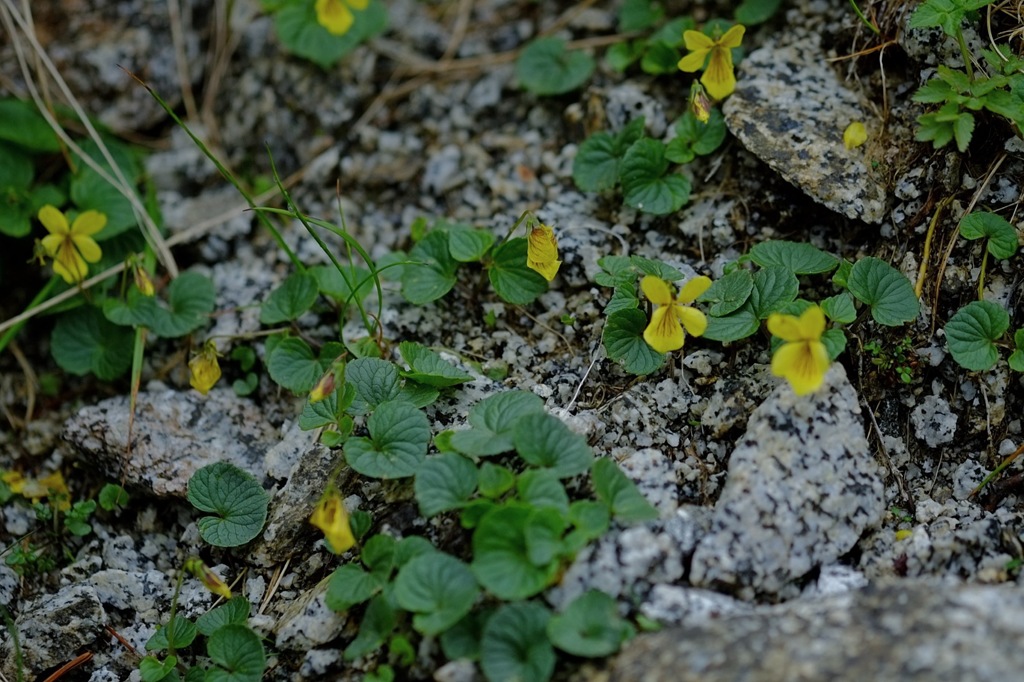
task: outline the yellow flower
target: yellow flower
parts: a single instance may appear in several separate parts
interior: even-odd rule
[[[227,584],[218,576],[199,558],[195,557],[188,558],[184,565],[184,569],[196,578],[212,593],[229,600],[232,598],[232,594]]]
[[[341,36],[348,32],[354,22],[354,17],[350,8],[360,11],[365,10],[368,5],[368,0],[316,0],[315,9],[318,23],[334,35]]]
[[[702,336],[707,327],[707,319],[704,313],[686,304],[691,303],[711,286],[711,281],[708,277],[702,276],[692,279],[683,286],[677,298],[673,299],[669,284],[656,276],[646,275],[641,282],[641,288],[648,299],[657,306],[652,314],[650,322],[644,332],[643,338],[653,349],[661,353],[673,351],[683,347],[685,336],[684,330],[693,336]]]
[[[154,296],[155,290],[151,279],[144,266],[138,263],[133,263],[132,269],[135,285],[144,296],[150,297]]]
[[[189,361],[190,379],[190,385],[205,396],[221,377],[221,370],[217,359],[218,355],[215,343],[211,340],[208,340],[198,354]]]
[[[696,80],[691,86],[690,105],[690,109],[694,116],[702,123],[708,123],[711,113],[712,103],[704,89]]]
[[[317,527],[323,532],[330,550],[336,554],[341,554],[356,544],[349,522],[349,518],[340,493],[332,487],[326,492],[317,505],[309,520],[311,524]]]
[[[691,30],[685,31],[683,36],[686,48],[691,52],[679,61],[678,68],[685,72],[694,72],[704,68],[706,60],[707,65],[700,80],[712,97],[718,100],[724,99],[734,91],[736,81],[734,76],[731,49],[740,46],[745,29],[742,25],[736,24],[718,38],[713,39],[700,32]]]
[[[22,473],[13,471],[4,472],[0,478],[12,492],[32,501],[36,502],[44,498],[50,499],[52,505],[60,511],[67,511],[70,507],[70,492],[61,472],[58,470],[40,479],[26,478]]]
[[[107,219],[105,215],[95,210],[88,210],[78,215],[70,226],[66,216],[54,206],[47,204],[38,211],[38,218],[50,234],[40,240],[47,256],[54,259],[53,266],[55,273],[59,275],[69,284],[79,283],[84,279],[88,271],[88,263],[98,262],[101,257],[101,249],[92,237],[106,226]]]
[[[539,273],[548,281],[553,280],[562,261],[558,260],[558,247],[557,240],[551,227],[539,223],[532,226],[527,237],[527,261],[528,267]]]
[[[811,306],[799,317],[774,313],[768,317],[767,326],[769,332],[785,341],[775,352],[772,358],[771,369],[774,375],[787,379],[797,395],[805,395],[813,392],[821,386],[830,363],[827,349],[820,339],[825,330],[825,318],[820,306]]]
[[[867,139],[867,132],[863,123],[858,121],[850,123],[845,130],[843,136],[844,147],[849,150],[863,145]]]

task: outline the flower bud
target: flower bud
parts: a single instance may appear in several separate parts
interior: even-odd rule
[[[702,123],[708,123],[713,104],[701,84],[695,81],[691,86],[690,101],[690,109],[694,116]]]
[[[212,340],[208,340],[198,354],[189,361],[190,379],[190,385],[205,396],[221,377],[221,371],[217,358],[218,354],[215,344]]]
[[[212,593],[220,596],[226,599],[232,599],[232,594],[229,587],[198,557],[191,557],[184,563],[184,569],[196,578]]]

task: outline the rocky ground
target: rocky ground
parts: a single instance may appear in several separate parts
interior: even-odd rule
[[[908,7],[872,6],[892,43],[861,58],[838,59],[878,45],[844,2],[796,1],[746,35],[737,91],[723,108],[732,135],[719,151],[690,165],[695,196],[680,212],[660,219],[624,207],[618,197],[580,193],[570,177],[577,146],[595,129],[617,130],[640,112],[652,137],[662,137],[687,106],[688,77],[614,73],[601,65],[586,89],[550,99],[519,90],[510,61],[493,56],[515,49],[560,18],[559,34],[576,39],[615,32],[615,6],[462,2],[471,21],[461,29],[455,6],[394,0],[389,31],[329,71],[282,53],[269,20],[253,2],[235,2],[226,35],[214,29],[226,3],[184,3],[182,44],[202,132],[230,166],[252,181],[269,173],[269,150],[303,211],[330,219],[337,214],[336,186],[351,231],[375,258],[408,246],[415,219],[444,217],[485,227],[502,236],[526,208],[557,229],[564,264],[550,291],[525,309],[479,295],[465,283],[440,302],[417,308],[385,285],[384,336],[449,349],[452,358],[508,366],[501,384],[482,375],[428,413],[439,429],[462,425],[469,405],[503,387],[530,390],[604,456],[618,460],[662,518],[617,530],[584,551],[546,598],[554,609],[594,586],[617,598],[624,612],[663,623],[662,632],[637,636],[610,662],[559,664],[561,678],[635,680],[1010,679],[1023,665],[1019,575],[1024,527],[1017,464],[984,496],[970,493],[1022,440],[1023,383],[1002,361],[991,372],[967,373],[949,358],[940,327],[975,292],[981,245],[955,239],[955,222],[969,204],[1001,209],[1021,203],[1024,143],[994,130],[966,156],[913,141],[914,119],[923,110],[909,99],[932,68],[958,54],[939,34],[907,31]],[[98,517],[58,570],[28,578],[0,565],[0,602],[14,618],[29,679],[40,679],[85,650],[95,655],[63,680],[137,680],[138,652],[165,617],[182,561],[199,553],[259,609],[249,623],[273,644],[268,680],[358,679],[373,660],[343,665],[340,654],[359,622],[326,608],[324,579],[338,563],[306,522],[336,455],[294,424],[302,404],[264,376],[254,396],[239,399],[226,382],[205,397],[189,389],[181,347],[162,341],[150,349],[132,430],[146,436],[128,452],[128,385],[71,379],[58,399],[41,400],[30,423],[9,418],[0,437],[0,469],[36,472],[63,469],[74,494],[122,480],[134,496],[127,510]],[[939,198],[953,197],[929,266],[920,318],[895,332],[865,319],[819,393],[801,399],[769,373],[767,343],[758,338],[726,346],[692,338],[671,367],[637,380],[605,357],[600,343],[609,290],[594,283],[601,255],[639,253],[712,278],[753,244],[771,237],[807,241],[847,259],[876,255],[917,281],[925,234]],[[286,257],[186,136],[116,66],[136,71],[178,107],[184,107],[168,13],[162,3],[81,1],[34,9],[42,41],[82,104],[107,125],[157,148],[147,161],[171,236],[193,230],[176,257],[210,275],[217,286],[217,314],[207,335],[222,337],[258,331],[258,304],[290,271]],[[212,551],[200,541],[194,511],[182,497],[195,469],[223,458],[252,471],[274,496],[266,532],[243,551]],[[407,491],[346,476],[348,499],[400,535],[439,533],[418,518]],[[1022,326],[1020,255],[991,266],[986,296],[1007,306]],[[25,412],[27,376],[9,353],[0,358],[0,397],[9,416]],[[873,363],[865,343],[894,347],[908,337],[913,374],[909,385]],[[425,645],[413,674],[443,680],[474,680],[474,667],[442,661]],[[35,320],[19,337],[36,374],[55,371],[46,349],[47,321]],[[12,502],[0,508],[4,547],[34,527],[32,510]],[[186,581],[178,606],[189,617],[206,611],[215,597]],[[300,226],[291,225],[284,238],[306,263],[325,259]],[[867,146],[846,151],[838,141],[849,120],[864,120],[870,136]],[[473,67],[443,73],[431,68],[449,45]],[[9,622],[0,659],[7,680],[18,678]],[[337,330],[309,314],[299,324],[312,337],[329,339]],[[703,2],[669,11],[692,11],[698,22],[732,10]],[[0,303],[4,320],[22,310],[31,294],[20,290]],[[6,67],[0,87],[19,93],[19,75]],[[935,272],[948,244],[948,263],[935,299]],[[5,41],[3,64],[14,64]]]

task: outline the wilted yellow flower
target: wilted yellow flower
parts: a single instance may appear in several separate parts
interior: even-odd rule
[[[744,25],[736,24],[722,35],[714,39],[698,31],[690,30],[685,31],[683,36],[686,48],[691,52],[679,61],[678,68],[685,72],[694,72],[704,68],[704,73],[700,80],[712,97],[718,100],[724,99],[734,91],[736,82],[734,74],[731,49],[740,46],[745,29]]]
[[[767,321],[768,331],[785,342],[775,352],[772,358],[771,369],[774,375],[787,379],[797,395],[805,395],[813,392],[821,386],[830,363],[828,352],[821,338],[825,330],[825,317],[821,308],[816,305],[808,308],[800,317],[775,313],[770,315]]]
[[[694,116],[702,123],[708,123],[710,116],[713,103],[708,97],[704,89],[696,80],[691,86],[690,105],[690,109]]]
[[[9,471],[0,474],[0,478],[12,492],[35,502],[45,498],[50,499],[54,507],[60,511],[67,511],[70,507],[70,492],[61,472],[58,470],[40,479],[27,478],[21,472]]]
[[[558,247],[557,240],[551,227],[536,222],[530,229],[527,239],[527,261],[528,267],[539,273],[548,281],[553,280],[562,261],[558,260]]]
[[[340,36],[346,34],[354,22],[354,16],[351,9],[359,11],[365,10],[368,5],[368,0],[316,0],[315,9],[318,23],[334,35]]]
[[[143,295],[151,298],[155,292],[152,281],[144,267],[139,263],[132,263],[133,278],[136,286]]]
[[[47,204],[38,211],[38,218],[50,234],[42,238],[41,242],[46,254],[53,259],[53,270],[69,284],[79,283],[84,279],[88,271],[88,263],[98,262],[101,257],[101,249],[92,237],[106,226],[107,218],[104,214],[94,210],[88,210],[78,215],[70,226],[65,214],[54,206]]]
[[[845,130],[843,136],[844,146],[848,149],[852,149],[863,145],[867,139],[867,132],[863,123],[859,121],[851,122]]]
[[[693,336],[702,336],[707,327],[707,319],[703,312],[688,305],[707,290],[711,285],[711,280],[704,276],[696,277],[685,284],[674,300],[668,283],[656,276],[646,275],[641,282],[641,288],[648,299],[657,306],[652,314],[650,322],[644,332],[643,338],[655,350],[662,353],[673,351],[682,348],[685,338],[684,330]]]
[[[216,345],[212,340],[208,340],[200,351],[189,361],[190,379],[190,385],[205,396],[221,377],[221,370],[217,359],[218,355]]]
[[[232,594],[227,584],[218,576],[198,557],[192,557],[187,559],[184,565],[184,569],[196,578],[212,593],[227,599],[232,599]]]
[[[336,388],[336,382],[334,370],[330,370],[319,379],[309,394],[309,403],[316,403],[322,401],[332,394]]]
[[[337,489],[331,487],[324,495],[318,503],[309,521],[323,532],[330,550],[336,554],[341,554],[356,544],[350,525],[348,514],[345,508],[343,499]]]

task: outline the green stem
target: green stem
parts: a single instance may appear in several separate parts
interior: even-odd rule
[[[32,300],[26,309],[34,307],[48,298],[49,294],[59,281],[59,277],[53,276]],[[0,337],[0,353],[4,350],[27,322],[27,319],[10,328]]]
[[[971,57],[966,45],[961,28],[957,25],[956,32],[956,37],[965,65],[966,70],[970,80],[974,81],[973,65],[972,67]]]
[[[171,603],[170,615],[166,625],[167,637],[168,644],[167,651],[168,656],[174,655],[175,649],[175,644],[173,635],[174,629],[174,622],[180,590],[182,586],[185,571],[183,567],[178,573],[178,577]]]
[[[854,11],[863,24],[869,28],[875,35],[879,36],[881,35],[880,31],[873,23],[868,20],[859,7],[856,2],[856,0],[850,0],[850,3]]]
[[[982,257],[982,261],[979,275],[978,294],[979,301],[983,299],[984,284],[987,265],[987,258],[988,254],[987,243],[986,246],[983,250]]]
[[[507,241],[516,230],[527,218],[534,219],[532,211],[526,210],[513,225],[507,233],[503,238],[501,243]]]

